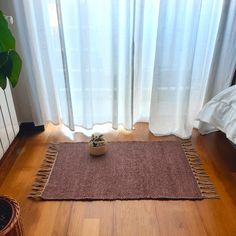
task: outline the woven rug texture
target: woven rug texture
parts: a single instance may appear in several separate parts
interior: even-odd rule
[[[192,147],[190,140],[186,140],[182,142],[172,141],[148,141],[112,142],[108,143],[108,149],[105,155],[97,157],[90,156],[88,152],[88,143],[65,143],[51,144],[48,149],[43,163],[37,174],[36,179],[29,197],[36,199],[47,200],[120,200],[143,199],[182,199],[197,200],[207,198],[218,198],[213,185],[208,176],[202,167],[199,157]]]

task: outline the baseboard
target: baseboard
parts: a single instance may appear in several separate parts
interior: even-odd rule
[[[45,129],[44,125],[39,126],[35,126],[33,122],[23,122],[25,123],[21,123],[19,127],[19,134],[17,135],[23,135],[32,134],[39,133],[45,131]]]

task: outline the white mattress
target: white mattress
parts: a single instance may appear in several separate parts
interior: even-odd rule
[[[231,140],[235,145],[236,143],[236,85],[233,86],[228,88],[217,95],[208,102],[203,108],[200,112],[197,119],[207,124],[200,125],[199,128],[200,133],[205,134],[215,130],[214,129],[214,128],[220,130],[225,133],[228,139]]]

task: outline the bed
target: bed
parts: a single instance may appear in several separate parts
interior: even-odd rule
[[[235,85],[228,88],[221,92],[210,100],[203,108],[198,115],[198,119],[200,122],[199,126],[199,130],[201,134],[206,134],[214,131],[219,130],[225,133],[227,138],[235,145],[236,143],[236,85]]]

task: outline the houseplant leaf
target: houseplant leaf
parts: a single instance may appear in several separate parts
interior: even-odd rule
[[[13,88],[14,87],[15,87],[17,83],[21,69],[22,63],[21,59],[17,52],[15,50],[15,39],[12,34],[9,28],[8,27],[8,23],[4,16],[2,12],[0,10],[0,86],[3,90],[4,89],[6,88],[7,80],[8,78]]]
[[[19,76],[21,70],[22,62],[19,56],[16,51],[12,50],[8,50],[10,51],[0,53],[0,75],[2,76],[2,80],[3,80],[4,79],[6,80],[8,78],[13,88],[14,87],[15,87],[17,83]],[[3,88],[5,85],[6,84],[2,81],[2,85],[2,86],[0,85]]]
[[[10,55],[10,51],[6,51],[4,52],[0,52],[0,74],[5,77],[7,77],[11,74],[12,66],[12,61]]]
[[[8,27],[8,24],[2,12],[0,10],[0,51],[6,51],[10,49],[15,49],[15,40]]]
[[[2,75],[0,73],[0,87],[4,90],[6,88],[7,82],[6,78]]]
[[[18,81],[18,80],[20,73],[22,65],[22,61],[20,57],[16,51],[12,50],[10,52],[10,59],[12,63],[11,72],[8,77],[9,80],[13,88],[14,87],[15,87]]]

